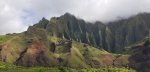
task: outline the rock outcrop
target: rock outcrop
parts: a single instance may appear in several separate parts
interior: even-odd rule
[[[21,52],[19,57],[16,61],[15,63],[16,65],[27,66],[52,66],[56,65],[57,60],[56,59],[49,50],[49,44],[45,30],[44,30],[40,28],[32,27],[30,26],[26,32],[25,33],[26,48]]]

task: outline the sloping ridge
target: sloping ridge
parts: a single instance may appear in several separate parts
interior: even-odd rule
[[[25,32],[25,36],[26,46],[25,50],[24,50],[20,53],[20,57],[16,60],[15,64],[17,65],[28,66],[52,66],[56,65],[57,60],[55,58],[53,55],[49,55],[51,54],[49,50],[48,49],[49,45],[48,47],[48,41],[46,33],[43,29],[41,29],[33,27],[29,27],[27,31]]]

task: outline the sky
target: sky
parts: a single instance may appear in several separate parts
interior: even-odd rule
[[[55,16],[56,17],[60,16],[67,12],[68,12],[78,17],[90,22],[98,21],[107,22],[113,21],[117,20],[121,18],[127,18],[131,16],[135,15],[139,13],[146,12],[150,12],[150,0],[1,0],[0,5],[0,33],[1,35],[9,33],[15,33],[22,32],[26,30],[27,30],[28,26],[32,25],[36,23],[41,19],[44,17],[50,20],[50,18]]]

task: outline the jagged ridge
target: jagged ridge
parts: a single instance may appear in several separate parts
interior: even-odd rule
[[[132,17],[128,19],[121,20],[116,22],[112,22],[107,24],[105,24],[101,22],[97,22],[93,23],[85,22],[84,20],[80,19],[78,19],[74,16],[68,13],[67,13],[60,17],[54,17],[49,21],[43,18],[40,22],[34,25],[34,26],[42,28],[46,30],[50,36],[55,36],[68,39],[71,40],[73,40],[91,45],[98,48],[103,48],[108,51],[113,52],[121,52],[125,50],[125,47],[143,39],[148,35],[148,30],[150,26],[149,23],[150,23],[148,19],[150,19],[150,14],[146,13],[140,14]]]

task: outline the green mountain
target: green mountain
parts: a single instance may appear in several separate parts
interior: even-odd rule
[[[69,40],[73,40],[79,42],[88,44],[98,48],[102,48],[110,52],[113,52],[120,53],[124,51],[126,46],[128,46],[145,38],[148,34],[148,30],[150,26],[149,24],[150,14],[146,13],[139,14],[128,19],[118,20],[120,21],[113,22],[106,24],[105,24],[101,22],[97,22],[93,23],[85,22],[84,20],[76,18],[76,17],[68,13],[67,13],[60,17],[54,17],[49,21],[43,18],[40,22],[34,25],[34,26],[42,28],[46,30],[50,36],[54,36],[67,39]]]
[[[116,52],[123,51],[126,46],[129,46],[137,42],[142,40],[147,36],[148,36],[150,25],[149,22],[150,24],[149,18],[150,20],[150,14],[148,13],[141,13],[143,14],[139,14],[128,19],[121,20],[117,22],[113,22],[108,24],[108,25],[112,32],[113,45],[112,48],[115,48]]]
[[[150,26],[149,24],[150,14],[148,13],[144,13],[133,16],[127,19],[123,19],[118,21],[112,22],[105,24],[101,22],[96,21],[98,22],[93,23],[87,22],[81,19],[79,19],[72,15],[68,13],[65,14],[59,17],[54,17],[50,19],[52,20],[48,20],[44,18],[37,23],[32,26],[29,26],[28,30],[24,32],[16,34],[9,34],[0,36],[0,61],[10,63],[12,63],[18,66],[34,67],[35,66],[55,67],[59,67],[80,68],[91,68],[112,67],[128,67],[130,62],[129,57],[130,59],[130,55],[116,54],[112,54],[114,53],[118,53],[135,54],[133,53],[128,51],[133,48],[130,46],[144,39],[148,34],[148,30]]]

